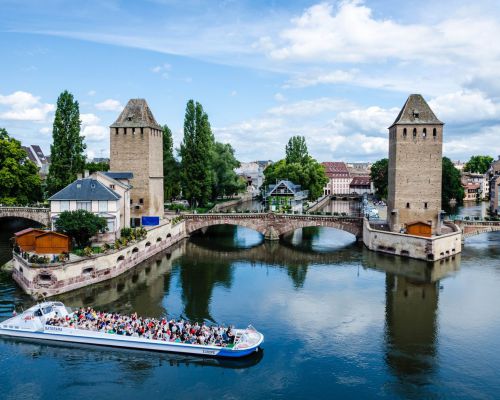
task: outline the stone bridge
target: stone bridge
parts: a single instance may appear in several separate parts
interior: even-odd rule
[[[496,231],[500,231],[500,221],[473,221],[457,220],[453,222],[462,230],[463,238],[469,237],[483,233]]]
[[[31,220],[37,222],[42,225],[50,227],[50,208],[34,207],[0,207],[0,218],[21,218]]]
[[[281,235],[292,232],[298,228],[309,227],[328,227],[346,231],[354,235],[358,240],[362,238],[363,218],[359,217],[324,216],[263,213],[246,213],[244,214],[186,214],[183,216],[185,220],[186,234],[190,234],[195,231],[207,227],[217,225],[236,225],[246,227],[257,231],[263,234],[266,240],[278,240]]]

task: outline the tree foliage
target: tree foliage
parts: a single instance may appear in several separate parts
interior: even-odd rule
[[[15,139],[10,137],[6,129],[0,128],[0,203],[6,205],[24,205],[42,200],[42,184],[41,179],[38,173],[38,168],[33,162],[28,159],[27,154],[22,148],[20,142]]]
[[[168,126],[164,124],[163,129],[163,165],[164,187],[164,196],[165,200],[171,200],[179,196],[181,191],[180,180],[180,163],[175,159],[173,151],[173,140],[172,133]]]
[[[213,169],[214,173],[212,193],[212,199],[214,200],[218,198],[218,197],[231,196],[245,190],[246,182],[233,171],[240,166],[240,162],[234,157],[234,150],[230,144],[224,144],[216,141],[214,148],[213,157]]]
[[[464,165],[464,171],[468,172],[479,173],[483,174],[487,172],[494,159],[490,156],[475,155],[471,157],[469,161]]]
[[[287,164],[306,162],[309,155],[306,143],[304,136],[292,136],[289,140],[285,150],[286,154],[285,160]]]
[[[444,209],[448,209],[450,206],[450,199],[456,199],[456,205],[463,205],[464,191],[463,186],[462,188],[460,171],[454,166],[452,161],[448,157],[443,157],[442,166],[442,205]]]
[[[181,163],[181,179],[182,189],[184,197],[188,199],[192,205],[196,205],[205,206],[210,200],[212,195],[213,175],[212,164],[214,141],[207,115],[204,111],[200,103],[189,100],[187,104],[184,125],[184,137],[180,147]]]
[[[314,159],[307,153],[307,147],[303,137],[297,136],[290,139],[286,147],[286,152],[288,157],[268,166],[264,172],[265,177],[264,186],[274,184],[278,181],[284,179],[292,181],[293,183],[301,185],[303,190],[309,190],[309,199],[313,200],[319,197],[323,194],[323,189],[328,181],[325,172],[324,167]]]
[[[388,191],[388,164],[389,160],[386,158],[379,160],[372,165],[370,174],[377,196],[384,199],[387,199]]]
[[[77,247],[81,248],[90,244],[90,238],[101,232],[105,232],[107,229],[107,224],[106,219],[85,210],[77,210],[75,211],[65,211],[61,213],[55,223],[56,230],[69,236],[75,240]]]
[[[110,166],[109,162],[103,161],[99,162],[89,162],[85,163],[85,165],[84,169],[88,171],[91,174],[99,171],[104,172],[108,171],[110,167]]]
[[[58,98],[53,127],[53,142],[51,146],[51,162],[47,179],[47,189],[48,195],[52,195],[68,185],[76,179],[77,173],[83,172],[85,165],[85,160],[84,151],[86,147],[84,143],[84,137],[80,135],[80,123],[79,104],[68,91],[63,91]]]

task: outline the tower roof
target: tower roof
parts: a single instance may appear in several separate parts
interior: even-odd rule
[[[406,101],[403,107],[392,125],[419,124],[435,124],[444,125],[440,120],[439,121],[421,94],[411,94]]]
[[[156,121],[145,99],[130,99],[125,107],[115,122],[110,127],[151,127],[157,129],[161,129],[161,126]]]

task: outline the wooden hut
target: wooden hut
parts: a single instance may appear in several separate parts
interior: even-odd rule
[[[432,224],[429,222],[419,221],[415,221],[406,224],[407,234],[418,236],[427,237],[431,237],[432,235]]]
[[[16,244],[23,250],[21,251],[32,252],[39,254],[60,254],[65,252],[69,252],[70,246],[70,238],[66,235],[51,231],[31,228],[15,233]]]

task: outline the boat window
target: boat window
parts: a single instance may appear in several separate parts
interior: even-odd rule
[[[64,304],[60,302],[55,302],[54,301],[53,306],[61,307],[64,307]]]
[[[35,315],[33,316],[40,317],[42,316],[42,313],[40,309],[37,309],[33,314]]]
[[[48,314],[48,313],[52,312],[52,306],[48,306],[48,307],[43,308],[43,312],[44,314]]]

